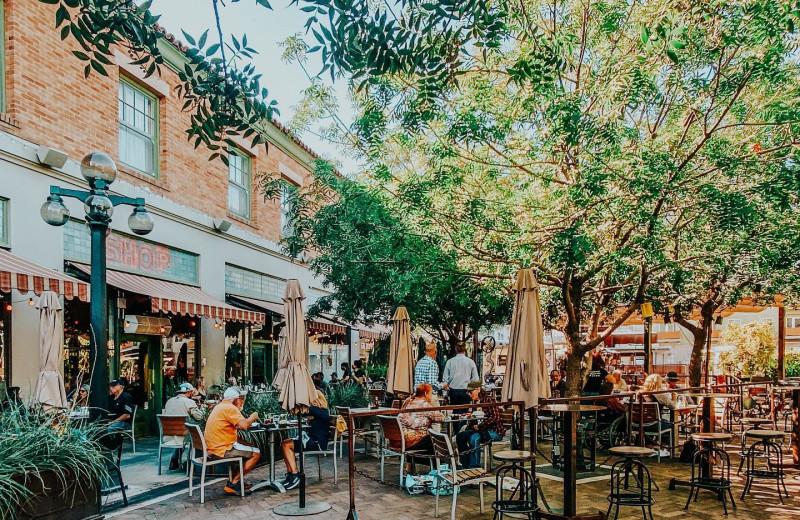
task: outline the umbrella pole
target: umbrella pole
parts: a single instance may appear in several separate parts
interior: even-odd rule
[[[304,470],[304,444],[302,435],[303,431],[301,416],[298,409],[296,416],[298,423],[298,437],[300,441],[299,446],[299,477],[300,481],[299,488],[299,507],[304,510],[306,506],[306,476]]]

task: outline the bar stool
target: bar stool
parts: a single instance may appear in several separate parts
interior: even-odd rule
[[[539,509],[536,500],[536,484],[535,475],[525,467],[525,463],[535,461],[535,453],[530,451],[514,450],[503,450],[493,454],[494,459],[503,462],[496,472],[496,499],[492,506],[495,511],[494,519],[502,520],[506,514],[511,514],[516,517],[522,515],[529,520],[534,520],[535,514]],[[503,484],[506,478],[517,479],[517,484],[511,491],[510,496],[505,496]]]
[[[647,458],[653,454],[653,449],[637,446],[616,446],[609,449],[609,453],[623,458],[614,463],[611,470],[611,491],[607,499],[610,505],[605,517],[610,518],[611,509],[616,505],[614,520],[618,518],[620,506],[635,507],[641,507],[644,520],[653,520],[651,507],[654,501],[652,494],[652,482],[649,471],[641,459]],[[632,475],[636,487],[630,488],[630,479]]]
[[[740,457],[740,463],[737,470],[737,474],[741,474],[741,471],[747,456],[746,435],[748,431],[761,429],[764,426],[772,423],[771,419],[756,417],[743,417],[739,420],[742,426],[741,443],[741,448],[738,454]]]
[[[748,449],[746,457],[745,485],[741,497],[742,501],[750,490],[755,479],[770,479],[775,480],[780,502],[784,503],[781,489],[783,485],[783,492],[789,497],[785,484],[782,455],[782,449],[774,440],[783,438],[784,433],[776,430],[754,430],[747,431],[745,435],[750,438],[756,439],[755,443]]]
[[[731,506],[737,508],[731,491],[730,468],[730,459],[727,453],[717,446],[717,442],[725,443],[732,439],[734,435],[727,433],[719,433],[705,432],[692,434],[691,439],[702,447],[693,455],[689,495],[684,509],[688,509],[693,495],[696,502],[701,489],[713,491],[721,498],[724,513],[727,517],[726,495],[730,498]],[[715,476],[715,467],[719,469],[718,476]]]

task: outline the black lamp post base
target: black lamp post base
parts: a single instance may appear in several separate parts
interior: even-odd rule
[[[280,505],[273,508],[273,512],[279,515],[286,516],[307,516],[319,514],[329,510],[333,507],[327,502],[307,501],[304,508],[299,507],[298,502],[293,502]]]

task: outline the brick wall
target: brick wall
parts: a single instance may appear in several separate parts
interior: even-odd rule
[[[134,184],[147,186],[154,192],[213,216],[227,218],[237,225],[266,238],[277,241],[280,237],[280,210],[277,201],[264,201],[255,184],[259,172],[275,173],[287,167],[308,181],[310,173],[307,167],[272,143],[266,150],[262,145],[251,159],[251,218],[247,220],[230,214],[227,209],[228,185],[228,169],[219,161],[208,162],[209,151],[201,147],[196,150],[185,138],[185,131],[189,126],[189,114],[181,112],[182,105],[173,88],[180,82],[172,70],[162,66],[162,76],[145,84],[130,75],[124,68],[108,66],[109,78],[93,73],[87,80],[84,76],[83,63],[70,53],[77,44],[73,40],[61,41],[58,31],[53,28],[55,7],[35,0],[4,0],[5,32],[6,101],[5,112],[0,115],[0,129],[39,144],[44,144],[67,152],[72,159],[79,160],[88,151],[102,151],[110,154],[117,162],[121,178]],[[159,178],[151,178],[121,164],[119,160],[118,116],[117,103],[119,79],[121,73],[159,98]],[[301,157],[307,156],[301,146],[292,144],[298,148],[294,153]],[[152,88],[153,81],[159,82],[163,89]]]

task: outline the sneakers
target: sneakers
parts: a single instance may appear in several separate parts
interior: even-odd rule
[[[241,491],[241,483],[234,483],[228,480],[225,485],[223,490],[226,495],[240,495]],[[244,489],[245,487],[245,494],[248,495],[250,494],[250,489],[252,485],[245,482]]]
[[[281,483],[286,490],[290,490],[296,488],[300,483],[300,479],[298,474],[294,473],[287,473],[286,478]]]

